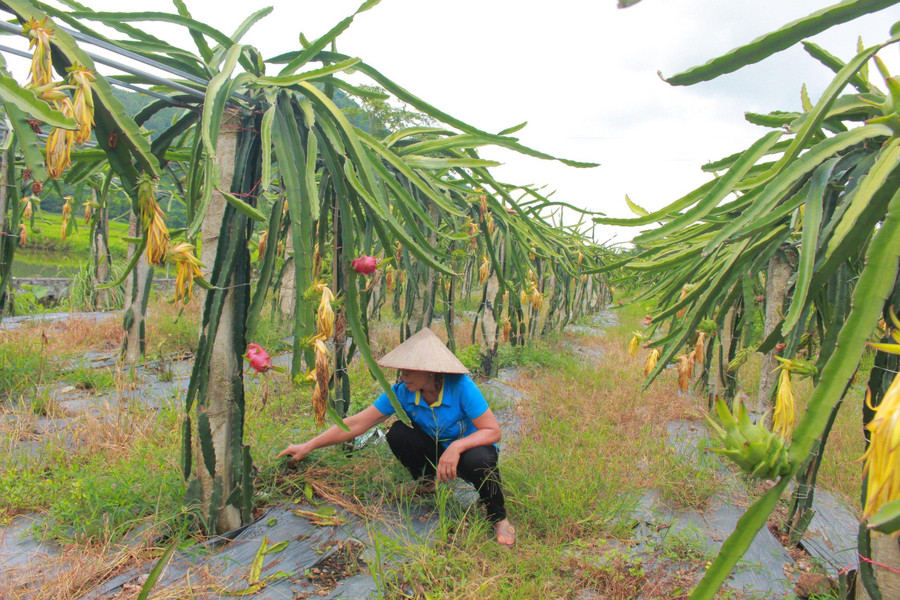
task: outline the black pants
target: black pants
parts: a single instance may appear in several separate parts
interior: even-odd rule
[[[497,465],[499,456],[497,448],[493,445],[475,447],[461,453],[457,469],[458,475],[476,488],[482,502],[486,507],[488,519],[494,524],[506,518],[505,504]],[[445,449],[433,438],[418,426],[408,426],[397,420],[387,433],[387,440],[393,454],[409,471],[414,479],[425,478],[433,481],[436,476],[436,466]]]

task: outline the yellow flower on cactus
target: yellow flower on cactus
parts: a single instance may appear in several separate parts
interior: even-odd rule
[[[27,244],[27,230],[25,224],[20,222],[19,227],[19,246],[24,248]]]
[[[23,213],[23,218],[26,220],[30,220],[33,215],[33,208],[32,197],[28,196],[23,199],[25,206]]]
[[[65,202],[62,208],[61,241],[66,241],[68,230],[72,209],[71,203],[73,199],[71,196],[64,196]]]
[[[704,346],[707,335],[705,332],[699,332],[697,335],[697,341],[696,339],[694,350],[692,354],[693,359],[696,364],[703,365],[705,359]]]
[[[154,213],[152,217],[151,224],[147,232],[147,260],[150,265],[160,265],[165,261],[168,250],[169,238],[169,233],[164,220],[165,215],[160,207],[156,205]]]
[[[186,303],[192,299],[192,293],[194,278],[202,276],[201,268],[203,265],[194,253],[194,246],[188,243],[180,242],[173,247],[168,253],[167,259],[176,262],[175,302],[181,301]]]
[[[634,331],[633,336],[630,341],[628,347],[628,352],[629,356],[633,358],[636,357],[640,349],[640,346],[644,338],[643,334],[638,331]]]
[[[651,349],[645,362],[644,371],[644,376],[647,377],[652,372],[656,365],[658,361],[661,354],[660,350],[656,348]]]
[[[789,369],[785,368],[781,368],[777,387],[775,408],[773,418],[773,432],[779,435],[783,439],[787,439],[792,433],[795,421],[795,402],[794,395],[791,384],[791,373]]]
[[[479,270],[479,276],[480,284],[484,285],[488,278],[490,273],[490,269],[491,265],[487,255],[482,255],[482,263]]]
[[[70,153],[75,139],[75,131],[53,128],[47,138],[46,145],[46,162],[48,175],[53,179],[57,179],[71,163]],[[70,117],[74,116],[74,111],[71,100],[67,96],[56,103],[63,114]]]
[[[863,474],[868,476],[866,501],[863,518],[867,519],[876,513],[884,504],[900,499],[900,378],[895,377],[878,406],[871,407],[871,392],[867,391],[866,404],[876,412],[866,429],[870,432],[870,445],[861,459],[865,461]]]
[[[39,22],[33,18],[23,26],[23,33],[29,38],[29,49],[34,48],[30,70],[31,86],[37,87],[49,84],[52,80],[52,61],[50,43],[50,39],[53,33],[53,29],[47,26],[47,16]]]
[[[680,295],[679,302],[685,299],[691,291],[692,287],[689,283],[683,286]],[[684,316],[688,307],[682,307],[676,314],[677,317],[680,318]]]
[[[485,221],[488,236],[492,236],[495,229],[495,225],[494,220],[492,214],[489,213],[486,218]]]
[[[324,284],[318,284],[316,289],[321,292],[321,298],[317,313],[317,337],[324,340],[330,339],[334,333],[335,315],[331,305],[334,300],[334,296],[330,289]]]
[[[470,248],[474,250],[477,249],[478,245],[477,239],[480,231],[478,226],[472,218],[467,218],[464,224],[464,227],[470,237],[469,244]]]
[[[257,246],[258,256],[257,254],[257,259],[260,263],[263,259],[267,249],[268,235],[268,230],[263,230],[258,241]]]
[[[480,216],[482,221],[484,221],[488,210],[487,201],[487,196],[483,194],[480,198]]]
[[[678,357],[678,386],[681,391],[687,391],[694,371],[694,364],[693,355],[684,354]]]
[[[520,305],[524,306],[528,304],[530,300],[529,294],[524,290],[523,289],[520,293]]]
[[[84,209],[84,220],[85,224],[89,224],[92,216],[93,205],[92,201],[87,201],[83,203]]]
[[[509,341],[512,328],[512,324],[508,318],[504,323],[502,330],[502,338],[505,343]]]
[[[91,84],[96,80],[94,72],[76,63],[69,70],[69,83],[75,87],[74,100],[74,114],[79,127],[75,135],[75,143],[82,145],[89,141],[92,127],[94,123],[94,107]]]
[[[165,261],[169,243],[169,233],[165,221],[165,215],[155,199],[155,182],[151,176],[143,174],[138,183],[138,201],[140,209],[142,231],[146,233],[147,245],[147,260],[150,265],[158,265]]]
[[[532,290],[530,298],[531,304],[534,310],[540,311],[543,306],[543,296],[539,290],[536,287]]]
[[[313,401],[314,413],[317,426],[322,426],[324,423],[324,417],[328,399],[330,371],[330,353],[327,346],[321,338],[317,337],[313,339],[315,353],[315,380],[316,384],[313,396]]]

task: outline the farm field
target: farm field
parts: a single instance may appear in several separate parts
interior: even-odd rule
[[[443,12],[426,3],[412,10],[400,0],[341,0],[315,8],[285,0],[240,16],[202,0],[141,12],[103,0],[4,0],[0,65],[0,600],[99,600],[250,599],[889,600],[900,598],[900,80],[900,0],[832,0],[835,4],[612,0],[526,7],[505,0]]]
[[[502,443],[502,468],[512,516],[520,530],[515,555],[495,546],[472,498],[439,488],[436,498],[411,500],[396,496],[406,478],[381,443],[374,442],[349,457],[338,449],[323,450],[291,470],[274,457],[286,442],[310,436],[317,430],[303,388],[296,389],[275,372],[248,382],[247,434],[255,450],[257,523],[279,520],[261,531],[272,544],[288,539],[294,508],[330,517],[311,527],[322,546],[336,548],[348,531],[363,541],[354,568],[326,579],[295,571],[278,589],[328,594],[350,577],[368,576],[386,597],[428,593],[436,597],[578,597],[579,593],[615,598],[681,598],[715,550],[715,541],[704,537],[702,521],[685,527],[678,515],[709,513],[720,500],[719,493],[734,481],[754,494],[756,485],[738,476],[704,447],[712,444],[701,416],[707,402],[700,394],[677,392],[674,368],[644,392],[633,373],[643,362],[627,355],[628,336],[643,311],[633,307],[603,314],[550,339],[501,355],[501,382],[481,378],[493,407],[511,430]],[[18,597],[39,586],[48,598],[80,597],[110,581],[120,583],[106,592],[119,598],[135,597],[140,573],[148,570],[162,540],[182,539],[185,553],[197,542],[182,507],[177,428],[184,407],[178,399],[186,381],[193,341],[183,333],[197,326],[188,319],[152,330],[150,346],[169,349],[132,373],[110,363],[121,336],[115,319],[95,325],[74,321],[54,326],[33,325],[0,335],[0,352],[19,355],[18,365],[5,360],[2,482],[5,490],[2,507],[7,549],[18,524],[36,522],[33,535],[44,542],[40,571],[4,556],[5,597]],[[847,443],[853,419],[840,423],[823,466],[821,487],[849,505],[858,481],[859,444]],[[211,594],[228,582],[231,590],[246,589],[249,564],[227,569],[229,577],[213,577],[203,569],[226,568],[213,560],[156,589],[157,597]],[[437,521],[413,540],[396,539],[397,509]],[[798,572],[763,573],[790,594],[802,570],[826,571],[818,561],[786,557]],[[350,369],[359,398],[351,413],[372,399],[378,390],[356,362]],[[703,441],[684,455],[672,426],[688,425]],[[667,512],[643,516],[640,501],[654,497]],[[391,347],[393,335],[389,327],[378,327],[375,347]],[[763,598],[770,590],[748,588],[722,597]],[[46,355],[55,359],[44,367],[40,363],[40,335],[47,334]],[[280,332],[273,330],[267,347],[278,350]],[[241,542],[258,549],[259,536]],[[372,534],[372,526],[382,526],[388,534]],[[29,380],[24,373],[39,373],[40,380]]]

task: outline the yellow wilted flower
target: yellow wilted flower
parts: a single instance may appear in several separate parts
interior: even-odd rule
[[[322,426],[324,423],[324,418],[328,398],[330,371],[330,353],[326,345],[322,339],[317,337],[313,340],[315,351],[315,380],[316,384],[313,396],[313,404],[315,417],[317,426]]]
[[[680,294],[679,301],[684,300],[690,292],[692,288],[691,284],[686,284],[682,289]],[[684,307],[677,312],[676,316],[679,318],[683,317],[685,315],[687,307]]]
[[[95,73],[76,63],[69,69],[69,83],[75,87],[74,98],[74,115],[79,125],[74,137],[75,143],[82,145],[89,140],[92,127],[94,123],[94,107],[91,84],[95,81]]]
[[[27,244],[27,230],[25,224],[20,222],[19,227],[19,246],[24,248]]]
[[[634,331],[633,336],[629,343],[628,348],[628,353],[630,357],[634,358],[638,354],[643,337],[642,333],[638,331]]]
[[[57,179],[71,163],[70,153],[75,139],[75,131],[57,128],[53,128],[47,138],[46,145],[46,162],[48,175],[53,179]],[[74,110],[70,99],[66,96],[56,104],[65,116],[73,117]]]
[[[317,313],[317,337],[324,340],[330,339],[334,333],[335,315],[331,305],[334,299],[334,296],[330,289],[324,284],[317,284],[316,289],[321,292],[321,298]]]
[[[84,209],[84,220],[85,224],[89,224],[92,216],[93,203],[91,201],[87,201],[83,203]]]
[[[694,362],[702,366],[704,363],[705,358],[704,347],[705,340],[708,335],[704,332],[699,332],[695,344],[694,350],[692,354]]]
[[[258,256],[258,261],[262,261],[266,252],[268,235],[268,230],[263,230],[261,234],[257,244]]]
[[[773,416],[773,432],[786,439],[791,435],[795,421],[795,402],[794,395],[791,384],[791,375],[789,370],[781,367],[777,389],[775,408]]]
[[[175,302],[182,301],[186,303],[191,300],[192,296],[193,281],[195,277],[202,277],[202,272],[200,268],[204,266],[194,254],[194,246],[188,243],[180,242],[173,247],[168,253],[167,259],[176,262]]]
[[[147,234],[147,257],[149,265],[158,265],[165,261],[166,255],[168,251],[169,235],[164,219],[164,213],[157,204]]]
[[[470,248],[474,250],[478,248],[477,237],[479,233],[479,228],[477,224],[470,218],[468,218],[465,223],[464,226],[467,232],[470,237],[469,244]]]
[[[507,289],[504,293],[502,297],[502,302],[503,304],[507,304],[508,303],[509,295],[509,290]]]
[[[863,474],[868,475],[866,503],[864,510],[863,518],[867,519],[876,513],[886,503],[900,499],[900,382],[900,378],[895,377],[877,408],[871,406],[871,391],[867,390],[866,404],[876,413],[866,428],[870,433],[870,445],[861,459],[865,461]]]
[[[62,208],[61,240],[66,241],[68,227],[71,216],[72,208],[71,203],[73,198],[70,196],[64,196],[65,202]]]
[[[39,22],[33,18],[23,26],[23,33],[29,38],[29,48],[34,48],[30,70],[31,81],[30,85],[36,87],[49,84],[52,80],[52,61],[50,45],[50,40],[54,29],[47,27],[47,16]]]
[[[487,203],[487,196],[481,194],[480,199],[480,216],[482,221],[484,221],[487,213],[488,208]]]
[[[392,292],[394,288],[395,280],[395,271],[393,267],[389,266],[385,269],[385,279],[388,292]]]
[[[578,250],[577,253],[577,265],[581,266],[583,259],[583,254],[581,250]]]
[[[678,357],[678,386],[681,391],[687,391],[694,371],[694,363],[692,355],[684,354]]]
[[[489,236],[492,236],[495,228],[494,220],[492,214],[489,213],[485,220],[487,232]]]
[[[490,262],[487,255],[483,255],[482,259],[482,263],[479,270],[479,278],[482,285],[486,282],[490,273]]]
[[[523,289],[520,293],[520,304],[523,306],[528,304],[529,302],[529,297],[528,293],[524,290]]]
[[[25,207],[23,213],[23,218],[26,220],[30,220],[33,215],[33,207],[32,198],[33,197],[29,196],[22,199],[25,204]]]
[[[314,244],[313,259],[313,276],[314,278],[318,277],[321,270],[321,255],[318,243]]]
[[[502,338],[504,342],[508,342],[510,338],[510,335],[512,328],[511,320],[507,319],[504,323],[502,330]]]
[[[402,253],[402,246],[401,242],[398,241],[396,245],[397,245],[395,256],[398,267],[401,265]]]
[[[147,260],[150,265],[159,265],[165,260],[169,242],[169,233],[165,223],[165,216],[155,199],[155,180],[146,173],[141,176],[138,185],[138,201],[140,208],[142,230],[146,232],[147,240]]]
[[[649,353],[647,358],[645,362],[644,371],[645,377],[649,376],[650,372],[654,369],[659,359],[661,353],[658,348],[653,348]]]
[[[533,308],[538,311],[542,309],[543,303],[543,296],[537,288],[535,287],[532,292],[530,298],[531,303]]]

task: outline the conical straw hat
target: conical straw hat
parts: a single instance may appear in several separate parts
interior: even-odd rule
[[[441,373],[468,374],[468,370],[458,358],[453,354],[433,331],[426,327],[415,334],[377,361],[378,365],[385,368],[404,369]]]

